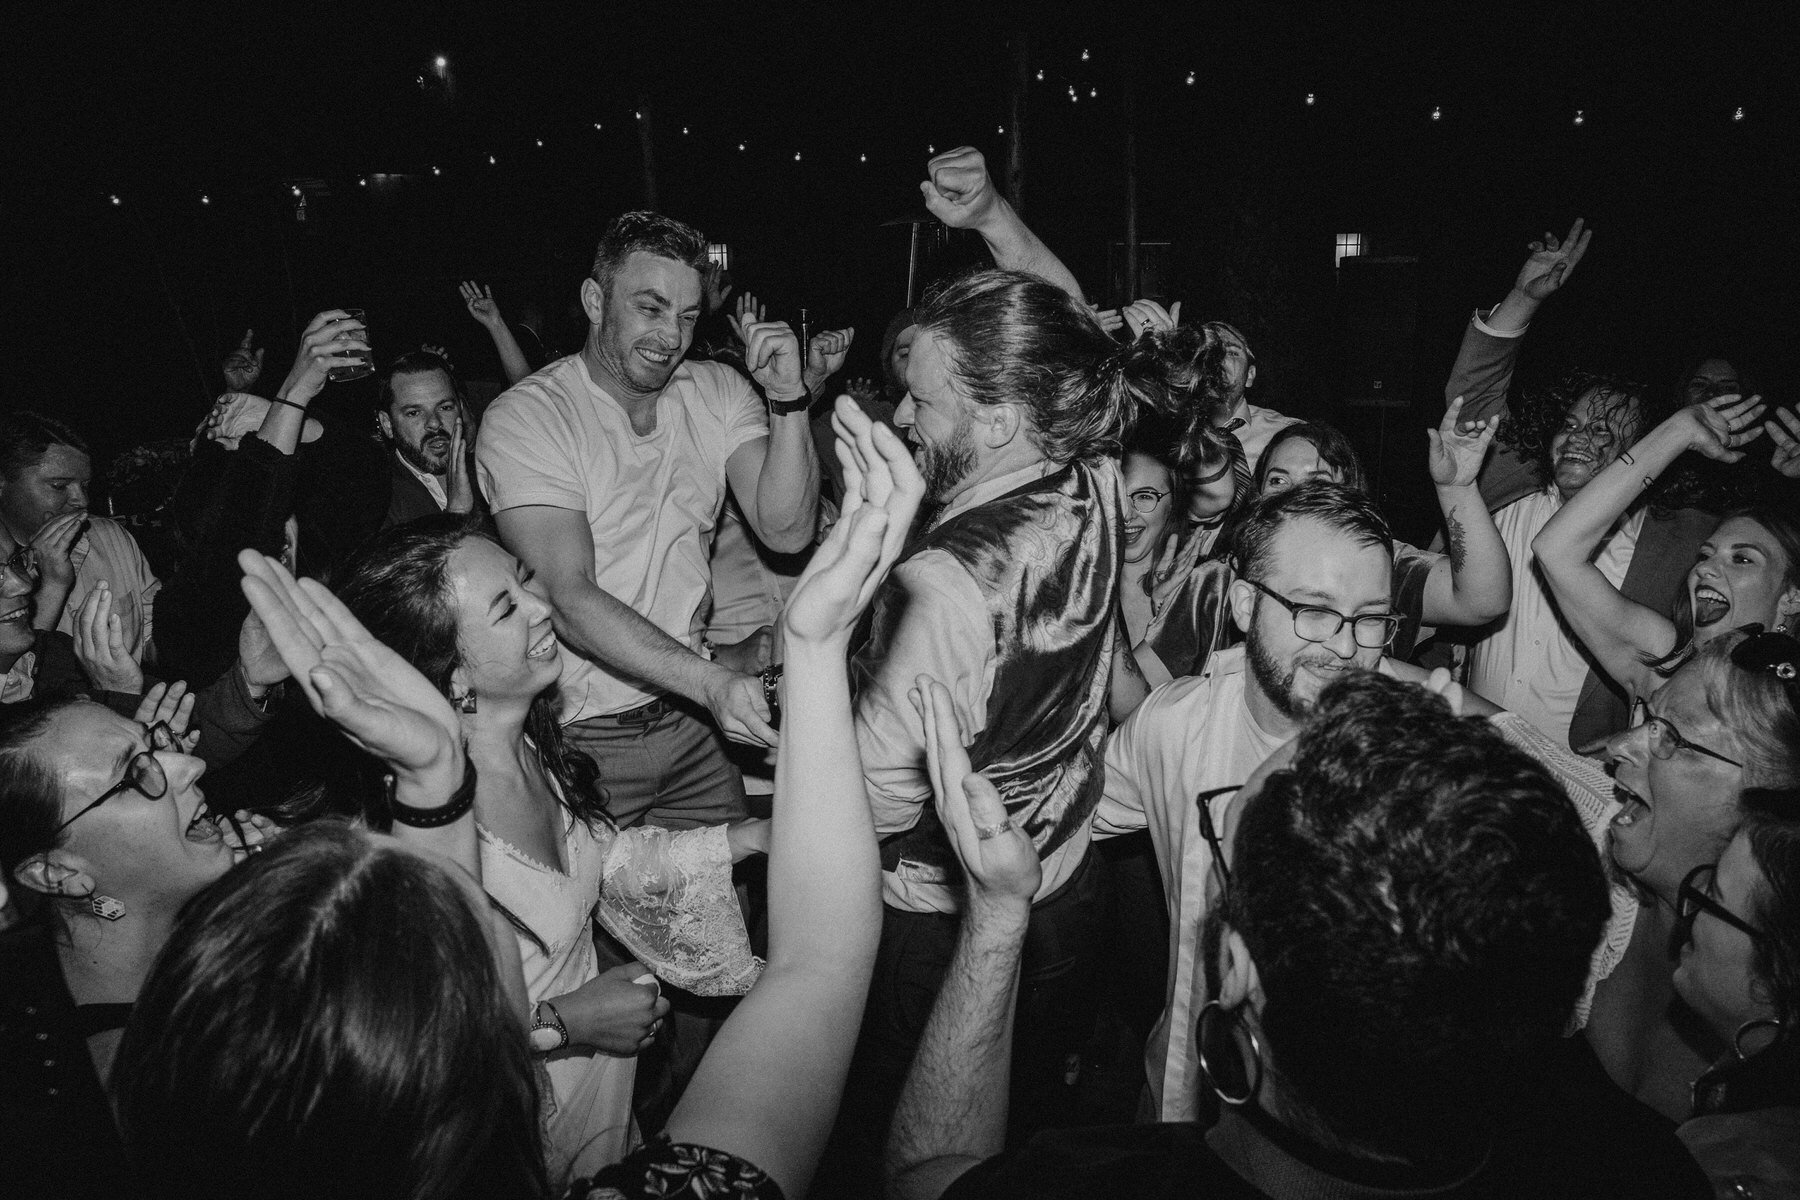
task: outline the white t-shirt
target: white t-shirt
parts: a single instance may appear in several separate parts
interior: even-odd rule
[[[539,505],[583,512],[592,530],[595,584],[698,653],[701,648],[709,581],[708,553],[726,490],[725,462],[741,446],[769,435],[764,407],[748,381],[724,364],[682,362],[658,398],[654,431],[637,435],[623,407],[593,381],[580,355],[558,360],[504,392],[485,412],[477,441],[477,480],[492,511]],[[572,652],[563,654],[564,722],[622,712],[656,699],[658,694]]]
[[[1213,653],[1201,675],[1180,678],[1156,688],[1110,736],[1105,748],[1105,790],[1091,827],[1096,838],[1148,829],[1156,854],[1170,916],[1169,970],[1164,1010],[1146,1045],[1146,1069],[1159,1121],[1193,1121],[1199,1116],[1196,1101],[1201,1080],[1193,1037],[1195,1020],[1206,998],[1199,932],[1217,886],[1212,850],[1201,832],[1195,797],[1206,789],[1242,783],[1288,738],[1261,729],[1252,718],[1244,691],[1250,684],[1242,645]],[[1215,796],[1208,804],[1215,830],[1224,835],[1224,817],[1236,793]]]
[[[1495,514],[1495,522],[1510,559],[1513,582],[1512,607],[1493,632],[1470,650],[1470,687],[1493,703],[1526,719],[1560,744],[1567,744],[1570,726],[1591,664],[1563,621],[1531,551],[1531,541],[1562,505],[1559,492],[1551,486],[1508,505]],[[1621,521],[1592,560],[1615,589],[1622,586],[1643,522],[1642,508]]]

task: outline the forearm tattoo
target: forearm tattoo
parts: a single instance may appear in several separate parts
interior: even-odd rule
[[[1466,529],[1453,512],[1446,515],[1447,535],[1447,553],[1454,573],[1461,573],[1466,559]]]

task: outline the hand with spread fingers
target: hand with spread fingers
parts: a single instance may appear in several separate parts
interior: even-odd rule
[[[416,784],[419,791],[446,801],[463,779],[463,747],[458,719],[449,702],[418,670],[372,635],[327,588],[311,578],[296,580],[278,561],[248,549],[239,554],[243,591],[294,679],[316,711],[338,726],[353,742],[383,762],[401,781]]]
[[[195,702],[196,696],[188,691],[185,681],[176,680],[171,683],[157,683],[144,693],[134,713],[134,719],[147,726],[163,722],[179,740],[184,750],[191,751],[198,740],[199,730],[190,732],[188,728]]]
[[[1458,396],[1448,407],[1438,429],[1427,430],[1429,445],[1429,470],[1434,483],[1440,487],[1467,487],[1475,484],[1484,460],[1498,430],[1500,417],[1496,415],[1472,422],[1459,421],[1465,398]]]
[[[1789,479],[1800,479],[1800,417],[1792,407],[1776,409],[1762,428],[1776,445],[1771,458],[1771,468]]]
[[[742,342],[747,344],[749,339],[747,328],[765,321],[765,309],[752,293],[746,292],[740,296],[728,318],[728,322],[735,336]]]
[[[1739,462],[1745,456],[1740,448],[1764,432],[1765,427],[1761,420],[1765,408],[1759,396],[1742,397],[1736,394],[1726,394],[1687,407],[1682,414],[1690,423],[1688,432],[1690,448],[1710,458],[1729,463]]]
[[[920,675],[911,696],[924,721],[928,768],[935,796],[936,812],[965,870],[970,903],[1021,906],[1028,909],[1042,879],[1041,863],[1028,836],[1013,822],[993,784],[972,769],[949,691],[930,676]]]

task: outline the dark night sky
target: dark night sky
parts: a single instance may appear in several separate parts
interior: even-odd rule
[[[0,195],[11,404],[62,412],[90,429],[104,450],[191,428],[217,387],[216,360],[247,324],[263,334],[277,381],[310,312],[341,303],[370,308],[379,348],[442,339],[472,374],[492,373],[491,351],[454,296],[459,277],[492,280],[504,305],[528,294],[566,305],[604,221],[643,196],[633,106],[647,96],[653,113],[661,207],[732,244],[736,277],[787,315],[856,323],[863,369],[905,286],[905,232],[877,224],[914,208],[927,147],[970,142],[1003,160],[1007,61],[1002,23],[929,6],[508,4],[351,5],[334,0],[270,10],[44,5],[11,29],[6,76],[10,153]],[[1585,214],[1598,230],[1590,259],[1534,337],[1532,369],[1612,365],[1661,380],[1690,342],[1726,339],[1776,380],[1792,379],[1797,301],[1797,45],[1777,3],[1548,6],[1281,4],[1087,7],[1089,19],[1058,22],[1056,6],[1020,7],[1047,82],[1030,86],[1027,217],[1107,302],[1106,243],[1123,238],[1121,83],[1135,78],[1143,238],[1174,243],[1170,289],[1191,317],[1228,316],[1256,341],[1269,398],[1298,410],[1330,413],[1335,402],[1333,231],[1366,231],[1376,254],[1416,255],[1416,374],[1425,412],[1469,308],[1501,296],[1531,234]],[[451,87],[417,86],[443,53]],[[293,180],[308,191],[308,221],[294,220]],[[359,189],[362,173],[409,175]]]

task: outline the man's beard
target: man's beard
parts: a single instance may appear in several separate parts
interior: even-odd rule
[[[934,503],[942,503],[951,491],[963,482],[974,466],[975,457],[972,434],[973,420],[965,418],[957,427],[945,443],[935,447],[920,442],[918,459],[920,470],[925,482],[927,499]]]
[[[1312,707],[1309,702],[1303,702],[1293,693],[1297,670],[1293,663],[1284,664],[1276,659],[1255,636],[1248,638],[1246,650],[1254,682],[1282,715],[1290,720],[1297,720]]]
[[[447,473],[449,463],[448,454],[451,441],[446,434],[443,443],[444,453],[441,461],[434,462],[423,445],[415,446],[401,439],[395,438],[395,447],[404,459],[422,474],[443,475]],[[428,436],[426,444],[432,440]]]

